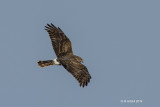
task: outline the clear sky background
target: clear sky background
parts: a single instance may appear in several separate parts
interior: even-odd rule
[[[160,107],[160,83],[160,19],[160,0],[1,0],[0,3],[0,107]],[[43,27],[48,23],[52,23],[61,28],[70,39],[72,42],[74,53],[80,56],[84,59],[84,63],[87,67],[92,77],[91,81],[86,88],[80,87],[77,81],[61,66],[52,66],[44,68],[40,68],[37,64],[37,60],[44,60],[56,58],[54,51],[53,52],[50,39]],[[120,100],[143,100],[143,103],[121,103]]]

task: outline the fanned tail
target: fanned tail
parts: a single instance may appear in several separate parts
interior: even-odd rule
[[[55,65],[55,64],[53,60],[47,60],[45,61],[41,61],[37,62],[40,67],[44,67],[48,66]]]

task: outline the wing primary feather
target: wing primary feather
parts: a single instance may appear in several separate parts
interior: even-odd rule
[[[48,29],[50,29],[50,27],[46,26],[44,26]]]
[[[52,23],[51,24],[53,28],[56,28]]]
[[[80,84],[80,88],[82,85],[82,81]]]
[[[53,28],[51,25],[47,24],[50,28]]]
[[[63,34],[63,31],[58,27],[58,28]]]
[[[85,85],[84,80],[82,84],[84,85],[82,85],[84,88]]]

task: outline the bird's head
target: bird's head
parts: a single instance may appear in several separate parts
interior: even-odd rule
[[[75,58],[78,62],[83,63],[83,59],[81,57],[77,56]]]

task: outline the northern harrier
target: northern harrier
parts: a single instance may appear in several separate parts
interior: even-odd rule
[[[80,84],[80,86],[87,86],[87,85],[90,81],[91,77],[85,65],[82,64],[83,60],[82,58],[73,54],[71,41],[69,39],[63,32],[58,26],[58,28],[56,27],[51,23],[52,24],[47,24],[47,26],[45,26],[45,30],[47,31],[50,37],[52,44],[54,50],[57,57],[57,58],[53,60],[39,61],[38,64],[41,68],[42,67],[53,65],[61,65],[77,79]]]

